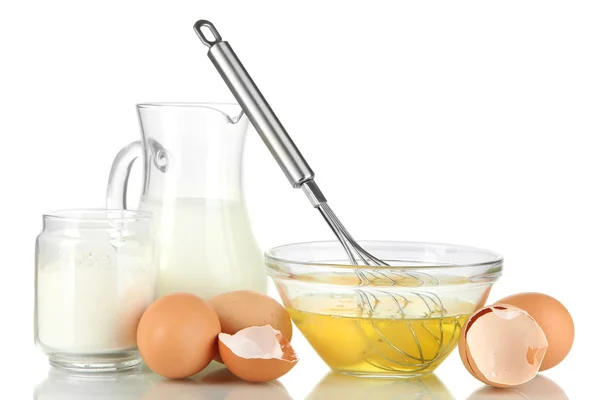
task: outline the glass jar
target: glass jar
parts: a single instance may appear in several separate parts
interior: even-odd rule
[[[52,365],[67,369],[81,371],[112,371],[133,368],[141,362],[136,345],[137,325],[142,314],[155,298],[155,286],[157,271],[155,251],[155,242],[151,229],[151,213],[123,210],[71,210],[50,213],[43,216],[43,230],[36,242],[35,301],[35,342],[47,354]]]

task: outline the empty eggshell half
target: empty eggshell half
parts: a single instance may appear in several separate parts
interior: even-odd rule
[[[233,374],[242,379],[251,382],[268,382],[279,378],[291,370],[299,359],[287,340],[280,331],[273,329],[270,325],[260,326],[255,326],[243,329],[232,335],[220,333],[218,337],[220,354],[224,364]]]
[[[500,299],[497,303],[517,307],[527,312],[538,324],[544,332],[548,341],[548,349],[539,371],[545,371],[557,365],[567,356],[570,351],[574,341],[574,322],[569,312],[564,305],[554,298],[550,296],[540,293],[530,293],[517,294]]]
[[[459,352],[464,365],[475,378],[489,385],[500,388],[517,386],[529,381],[535,377],[539,370],[547,349],[548,343],[543,331],[533,318],[523,310],[512,306],[498,304],[491,306],[485,307],[475,312],[465,325],[461,333],[459,341]]]
[[[256,326],[270,325],[275,329],[281,331],[285,338],[291,342],[293,329],[290,316],[286,309],[274,299],[265,294],[249,290],[239,290],[237,291],[229,292],[218,295],[209,300],[219,317],[221,325],[221,332],[232,335],[245,328]],[[214,359],[219,362],[223,362],[218,351]]]

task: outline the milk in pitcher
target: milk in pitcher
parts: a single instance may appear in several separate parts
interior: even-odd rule
[[[189,292],[204,298],[209,298],[215,295],[232,290],[247,289],[266,292],[266,285],[262,254],[251,231],[250,224],[243,201],[219,199],[156,199],[142,198],[139,209],[154,213],[155,233],[159,243],[159,271],[157,288],[159,296],[175,292]]]

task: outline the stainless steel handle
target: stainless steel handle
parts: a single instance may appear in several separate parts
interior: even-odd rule
[[[203,44],[209,47],[208,56],[214,65],[270,151],[294,188],[301,188],[305,182],[314,179],[314,173],[257,87],[232,49],[228,42],[224,41],[212,23],[205,20],[199,20],[194,25],[194,29]],[[209,39],[202,31],[203,26],[210,31],[215,39]]]

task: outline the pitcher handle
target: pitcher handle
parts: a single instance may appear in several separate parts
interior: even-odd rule
[[[140,141],[134,141],[119,151],[114,160],[110,172],[107,189],[107,209],[127,209],[126,198],[128,185],[131,169],[135,160],[142,156],[142,145]]]

